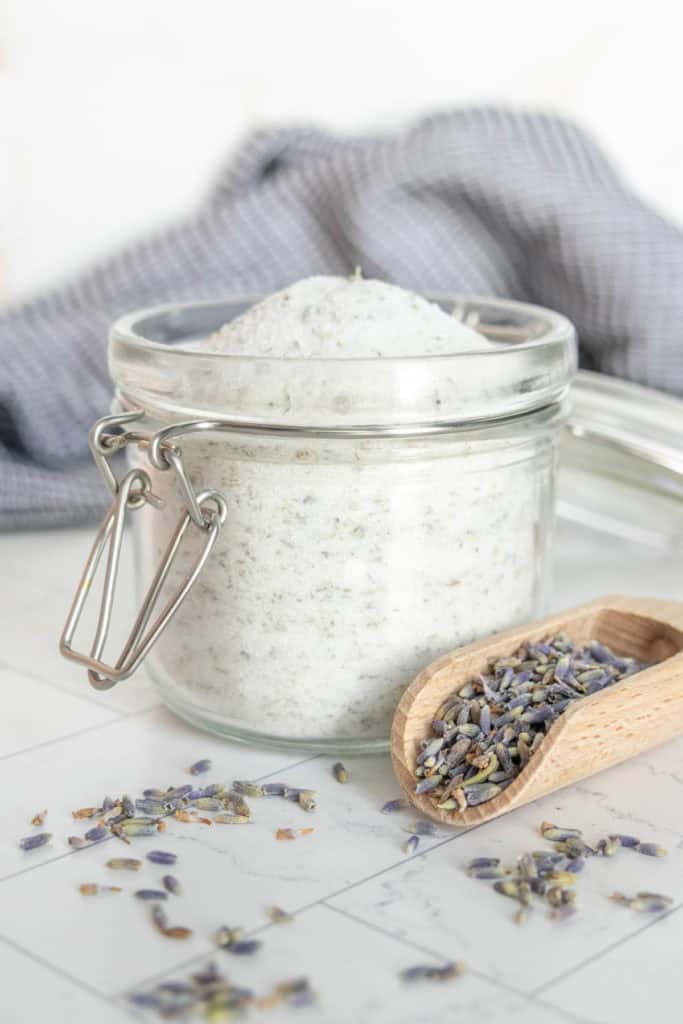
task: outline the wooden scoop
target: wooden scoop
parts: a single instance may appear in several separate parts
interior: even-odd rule
[[[422,671],[404,693],[394,717],[391,738],[391,752],[394,769],[404,793],[415,807],[434,820],[462,827],[489,820],[640,753],[683,732],[683,603],[654,599],[608,596],[481,640],[443,656]],[[605,689],[573,702],[555,721],[541,745],[517,778],[501,793],[488,802],[459,811],[439,810],[428,794],[416,795],[414,770],[421,740],[432,735],[430,724],[443,702],[468,680],[487,669],[489,659],[513,654],[524,641],[538,642],[561,631],[578,644],[595,639],[609,646],[617,654],[656,664]]]

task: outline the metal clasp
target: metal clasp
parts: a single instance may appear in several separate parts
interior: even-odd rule
[[[60,642],[61,655],[86,666],[91,686],[99,690],[106,690],[133,674],[165,629],[194,584],[211,552],[227,515],[227,505],[223,495],[210,489],[196,494],[184,468],[181,450],[166,440],[161,430],[157,436],[133,431],[110,433],[112,427],[123,427],[141,418],[144,412],[136,411],[105,417],[96,423],[90,435],[90,445],[97,465],[115,498],[99,529],[73,601]],[[147,452],[150,463],[158,470],[175,469],[188,506],[179,521],[146,594],[130,634],[117,661],[111,666],[101,659],[110,628],[127,510],[136,511],[149,504],[156,508],[163,508],[163,501],[153,494],[149,474],[142,468],[131,469],[119,483],[112,471],[107,458],[132,442]],[[185,534],[191,524],[206,534],[204,546],[183,582],[149,626],[163,587]],[[73,639],[103,554],[108,545],[108,553],[95,636],[89,655],[72,649]],[[185,425],[192,429],[201,429],[202,420]],[[184,433],[182,429],[174,429],[174,437]]]

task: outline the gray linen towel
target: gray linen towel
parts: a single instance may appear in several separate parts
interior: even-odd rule
[[[103,510],[109,495],[87,460],[87,433],[93,421],[108,411],[112,389],[106,365],[107,328],[123,312],[154,303],[269,292],[305,276],[322,272],[350,273],[359,263],[365,272],[428,293],[471,293],[531,300],[562,311],[578,325],[584,365],[670,391],[683,392],[683,233],[628,193],[597,147],[576,126],[553,117],[477,108],[432,116],[395,135],[339,137],[311,128],[259,130],[245,141],[202,206],[186,220],[134,244],[63,286],[0,314],[0,528],[69,524],[88,520]]]

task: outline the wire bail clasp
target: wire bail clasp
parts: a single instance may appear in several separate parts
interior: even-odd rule
[[[96,423],[90,435],[90,445],[96,463],[114,497],[97,534],[74,598],[60,641],[60,652],[67,658],[88,668],[88,679],[95,689],[106,690],[134,673],[165,629],[196,581],[214,546],[227,514],[227,503],[220,493],[209,489],[196,494],[183,466],[181,449],[159,437],[136,431],[109,433],[111,426],[123,427],[142,417],[143,411],[136,411],[105,417]],[[163,508],[163,501],[153,493],[150,475],[143,468],[132,468],[119,482],[109,466],[108,458],[131,442],[146,451],[150,462],[157,469],[163,471],[173,468],[178,476],[187,505],[166,548],[120,656],[112,666],[101,659],[109,632],[118,575],[126,512],[139,510],[148,504],[155,508]],[[205,543],[183,581],[151,623],[163,587],[190,523],[206,534]],[[95,636],[89,654],[73,650],[73,639],[104,551],[108,550]]]

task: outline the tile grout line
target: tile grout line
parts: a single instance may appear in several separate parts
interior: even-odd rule
[[[108,721],[98,723],[62,736],[56,737],[11,753],[0,755],[0,763],[21,755],[26,754],[79,737],[93,731],[110,727],[119,724],[133,718],[156,711],[162,704],[154,707],[142,709],[138,711],[125,713],[115,713],[115,717]]]
[[[23,676],[32,681],[49,687],[51,690],[105,710],[122,717],[126,715],[126,711],[118,711],[94,697],[85,689],[80,693],[74,693],[67,686],[53,680],[44,678],[30,669],[14,665],[0,658],[0,669]]]
[[[41,967],[47,969],[52,973],[61,978],[100,1001],[108,1005],[110,1001],[107,996],[80,979],[26,948],[4,934],[0,934],[0,941],[11,948],[20,953]]]
[[[396,934],[376,923],[359,917],[343,908],[336,907],[323,900],[320,904],[329,910],[360,926],[365,927],[401,945],[429,956],[443,963],[451,963],[452,959],[439,952]],[[472,969],[468,966],[466,970],[468,974],[485,980],[518,996],[525,997],[525,993],[494,978],[477,969]]]
[[[409,948],[417,950],[445,963],[452,962],[450,958],[446,957],[441,953],[389,931],[376,923],[359,917],[343,908],[335,907],[322,900],[322,905],[328,909],[360,925],[364,926]],[[549,1005],[551,1009],[557,1010],[574,1021],[578,1024],[590,1024],[587,1020],[567,1012],[550,1004],[545,1004],[540,1000],[536,1000],[532,994],[519,989],[490,975],[483,971],[466,966],[466,973],[483,980],[509,993],[525,1000],[544,1005]]]
[[[295,916],[304,913],[321,905],[326,905],[326,901],[332,899],[349,891],[357,886],[361,885],[405,864],[419,856],[425,856],[432,851],[441,847],[482,826],[475,825],[455,835],[450,836],[419,854],[403,858],[369,876],[364,877],[339,890],[292,910],[291,914]],[[194,955],[190,958],[177,964],[172,970],[183,970],[216,951],[211,948],[203,953]],[[143,987],[158,978],[170,974],[169,969],[149,976],[140,983]],[[249,935],[259,934],[275,925],[269,923],[250,930]],[[126,989],[119,995],[123,995],[130,989]],[[270,775],[278,774],[274,772]],[[318,757],[323,755],[314,755]]]
[[[534,989],[531,995],[535,998],[588,966],[608,955],[621,946],[630,941],[660,922],[671,917],[683,908],[683,903],[679,903],[677,906],[647,922],[638,928],[605,947],[594,955],[584,960]]]

